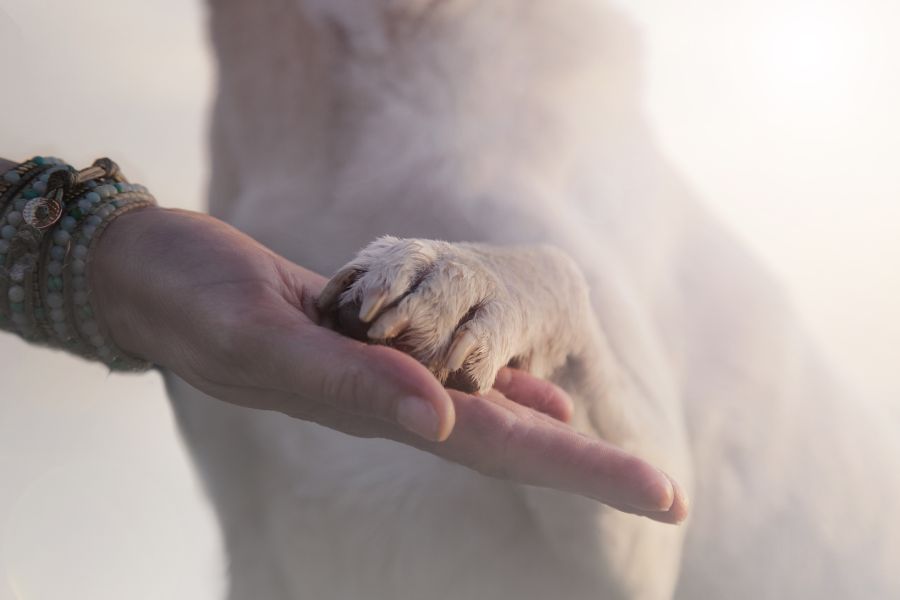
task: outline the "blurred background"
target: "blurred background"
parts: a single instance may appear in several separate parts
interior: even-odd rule
[[[893,0],[682,0],[620,0],[620,7],[641,26],[645,51],[647,111],[668,154],[707,201],[780,277],[836,368],[860,390],[900,407],[900,232],[900,5]],[[215,523],[177,437],[158,375],[121,376],[57,353],[27,347],[8,334],[0,337],[0,599],[219,599],[225,575]],[[148,185],[164,205],[202,209],[206,174],[205,129],[214,76],[206,38],[204,6],[199,1],[65,0],[0,0],[0,50],[5,67],[0,99],[0,156],[18,161],[34,154],[58,155],[79,166],[105,154],[117,159],[131,179]]]

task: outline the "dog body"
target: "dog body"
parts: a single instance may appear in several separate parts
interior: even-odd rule
[[[693,518],[683,527],[660,525],[574,496],[497,481],[392,442],[356,439],[289,418],[239,409],[207,398],[174,377],[167,378],[176,413],[220,516],[231,565],[232,599],[342,598],[887,598],[900,596],[900,524],[892,513],[900,499],[900,446],[896,429],[880,407],[847,398],[816,356],[776,284],[700,205],[659,151],[641,113],[638,44],[626,21],[599,0],[524,2],[520,0],[266,0],[262,3],[212,0],[211,25],[219,63],[219,91],[214,112],[211,211],[297,263],[329,275],[382,234],[413,239],[462,263],[488,266],[470,271],[466,286],[498,281],[524,302],[516,320],[503,310],[486,321],[510,347],[527,348],[531,369],[558,382],[577,399],[576,426],[650,460],[684,484],[693,500]],[[406,260],[394,243],[368,246],[369,261]],[[454,288],[438,274],[435,299],[450,298]],[[537,245],[546,242],[563,250],[575,263]],[[524,340],[541,327],[558,335]],[[582,285],[591,299],[579,301]]]

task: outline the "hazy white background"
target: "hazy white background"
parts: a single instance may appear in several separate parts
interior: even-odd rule
[[[644,31],[647,71],[647,106],[664,148],[708,201],[781,277],[834,361],[858,386],[897,405],[900,392],[900,367],[895,349],[900,341],[900,7],[896,0],[811,1],[797,0],[622,0]],[[60,354],[29,348],[6,334],[0,337],[0,599],[210,599],[220,597],[224,568],[217,553],[217,531],[176,436],[158,376],[107,376],[103,369]],[[89,0],[0,0],[0,49],[4,66],[0,100],[0,156],[18,160],[37,153],[58,155],[80,165],[107,154],[119,161],[132,179],[149,185],[164,205],[201,208],[206,171],[204,136],[213,76],[206,43],[201,3],[182,0]]]

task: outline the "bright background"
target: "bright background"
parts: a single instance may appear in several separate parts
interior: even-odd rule
[[[839,367],[861,388],[899,405],[900,373],[895,348],[900,344],[900,114],[900,5],[894,0],[681,0],[628,0],[626,9],[643,29],[648,74],[647,106],[665,149],[697,189],[783,279],[805,318]],[[103,369],[54,352],[30,348],[3,334],[0,343],[0,599],[211,599],[220,597],[223,568],[215,525],[177,439],[158,376],[108,376]],[[0,97],[0,156],[17,160],[37,153],[58,155],[80,165],[107,154],[119,161],[132,179],[148,184],[167,206],[201,207],[206,173],[204,138],[212,77],[200,4],[183,0],[89,0],[0,0],[0,52],[4,66]]]

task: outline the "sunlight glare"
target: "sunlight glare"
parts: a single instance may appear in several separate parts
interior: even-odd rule
[[[865,74],[868,68],[867,33],[863,24],[852,16],[814,5],[807,5],[803,11],[783,11],[774,14],[760,25],[754,37],[752,67],[759,82],[772,98],[797,108],[834,110],[844,108],[854,91],[854,86]]]

